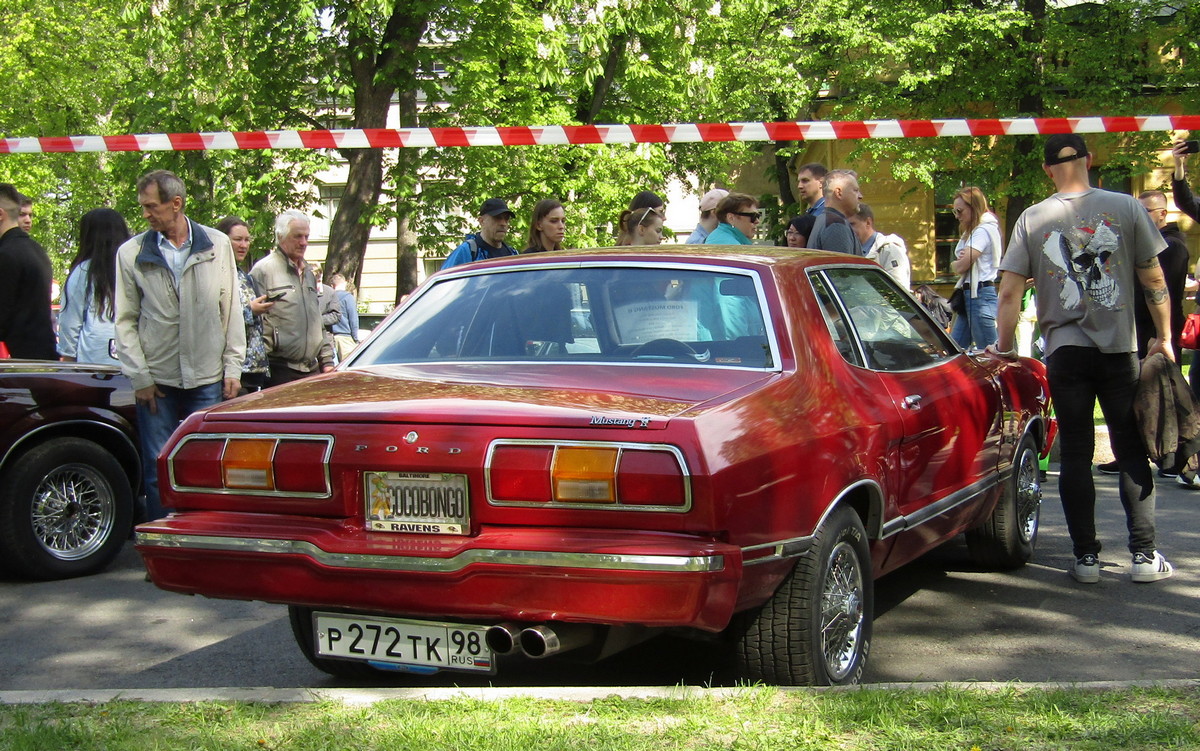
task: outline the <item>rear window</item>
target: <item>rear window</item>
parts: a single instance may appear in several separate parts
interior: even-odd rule
[[[613,363],[658,363],[759,368],[772,368],[774,362],[756,277],[749,272],[688,268],[631,267],[591,267],[583,268],[543,268],[485,273],[444,279],[433,283],[354,358],[352,365],[449,361],[579,361]]]

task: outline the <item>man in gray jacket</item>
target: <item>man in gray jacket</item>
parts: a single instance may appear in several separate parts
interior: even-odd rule
[[[161,170],[146,174],[137,182],[138,200],[150,230],[127,241],[118,249],[115,310],[116,347],[121,364],[135,391],[146,496],[145,519],[152,520],[164,515],[158,492],[156,457],[180,422],[190,414],[238,394],[245,349],[245,334],[234,254],[225,234],[191,221],[184,215],[185,184],[173,173]]]
[[[321,314],[316,277],[304,258],[308,243],[310,220],[303,212],[288,210],[279,215],[275,223],[276,249],[252,268],[250,275],[271,300],[278,297],[272,309],[264,315],[264,334],[270,366],[269,386],[279,385],[317,373],[333,371],[334,361],[331,337],[326,339]]]

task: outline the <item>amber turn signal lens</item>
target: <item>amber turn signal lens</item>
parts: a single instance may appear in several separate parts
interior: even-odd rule
[[[274,489],[274,478],[272,468],[272,459],[277,442],[273,439],[230,439],[227,444],[223,459],[222,466],[225,488],[268,490]]]
[[[556,452],[552,473],[552,478],[555,502],[616,503],[615,480],[618,449],[608,447],[560,447]]]

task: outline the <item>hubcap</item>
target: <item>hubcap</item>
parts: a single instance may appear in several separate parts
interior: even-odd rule
[[[857,554],[850,544],[842,542],[835,547],[829,559],[822,600],[822,614],[821,618],[822,646],[827,672],[832,679],[839,680],[847,676],[853,667],[861,642],[864,622],[863,603],[863,575]]]
[[[115,525],[116,507],[113,492],[106,479],[91,466],[73,464],[59,467],[46,475],[36,489],[32,504],[31,522],[36,539],[43,549],[57,559],[67,561],[81,560],[93,554],[109,539]]]
[[[1040,481],[1040,471],[1034,451],[1028,450],[1021,453],[1016,479],[1016,519],[1022,542],[1029,543],[1036,537],[1039,521],[1042,496]]]

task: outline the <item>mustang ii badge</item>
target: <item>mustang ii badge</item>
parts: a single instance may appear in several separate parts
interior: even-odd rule
[[[651,418],[647,416],[639,418],[617,418],[600,415],[593,415],[590,420],[590,425],[599,426],[609,426],[635,428],[648,428]]]

